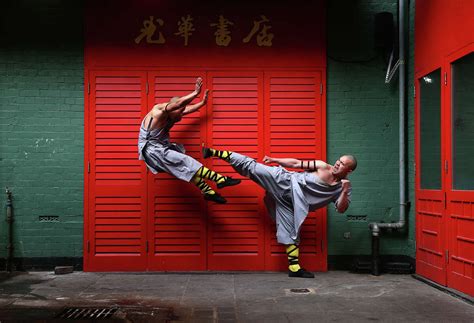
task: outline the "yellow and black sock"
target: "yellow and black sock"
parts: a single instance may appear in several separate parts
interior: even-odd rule
[[[286,251],[288,257],[289,265],[289,270],[293,272],[297,272],[301,268],[299,264],[299,258],[298,260],[299,254],[299,249],[297,245],[292,244],[287,246]]]
[[[194,176],[192,179],[193,183],[200,189],[203,194],[212,195],[216,194],[216,192],[201,178],[197,176]]]
[[[208,179],[213,181],[219,184],[220,183],[224,182],[226,180],[226,176],[221,175],[211,170],[204,166],[203,166],[196,172],[195,177],[198,177],[202,179]]]
[[[204,148],[204,158],[213,157],[217,157],[226,161],[229,162],[232,152],[231,151],[223,150],[218,150],[211,148]]]

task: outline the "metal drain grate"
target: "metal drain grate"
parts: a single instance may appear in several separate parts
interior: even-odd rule
[[[114,307],[112,308],[96,308],[74,307],[68,307],[70,308],[65,308],[62,312],[57,315],[56,318],[67,319],[73,319],[71,320],[80,319],[106,319],[112,317],[118,309]]]
[[[309,289],[305,288],[297,288],[293,289],[290,289],[290,292],[295,293],[310,293],[311,291]]]

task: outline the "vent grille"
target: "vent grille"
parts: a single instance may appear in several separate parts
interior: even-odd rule
[[[56,317],[56,318],[76,320],[81,319],[106,319],[111,318],[118,309],[114,307],[112,308],[95,308],[73,307],[66,308],[60,313]]]

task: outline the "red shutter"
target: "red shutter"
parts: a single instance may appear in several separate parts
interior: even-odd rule
[[[152,270],[206,270],[206,226],[205,209],[206,205],[198,188],[192,183],[187,183],[165,173],[154,175],[150,171],[148,191],[150,263],[148,267]],[[167,102],[174,96],[182,96],[193,91],[196,78],[203,73],[192,72],[169,72],[149,73],[150,92],[149,94],[150,110],[153,104]],[[186,116],[171,129],[171,141],[183,144],[187,154],[199,160],[201,159],[200,150],[201,144],[204,140],[205,128],[205,113],[205,107],[200,111]]]
[[[208,270],[264,270],[264,217],[262,205],[262,190],[249,180],[238,175],[228,163],[218,159],[213,159],[208,162],[210,168],[219,173],[242,179],[242,183],[238,186],[225,188],[219,192],[229,201],[224,205],[209,204],[208,219]],[[218,72],[208,74],[209,86],[212,90],[209,107],[209,142],[212,147],[239,152],[254,158],[261,159],[263,148],[263,125],[261,121],[263,117],[263,96],[263,77],[261,73],[251,72]]]
[[[91,72],[87,148],[92,170],[86,180],[88,191],[86,225],[85,270],[286,270],[287,263],[284,247],[275,242],[275,223],[268,217],[262,199],[264,191],[251,181],[238,175],[227,163],[217,159],[204,160],[204,164],[219,173],[243,179],[239,186],[226,188],[218,191],[229,200],[226,206],[205,202],[200,192],[193,184],[184,182],[164,173],[153,175],[137,157],[137,140],[140,121],[154,104],[168,101],[172,96],[180,96],[193,90],[196,77],[205,73],[190,72]],[[260,161],[265,153],[277,157],[287,156],[306,159],[324,158],[324,111],[321,106],[320,72],[280,72],[268,73],[247,71],[241,72],[208,72],[206,88],[212,89],[208,104],[201,111],[187,116],[172,129],[171,140],[184,144],[189,155],[201,161],[201,143],[242,153]],[[323,248],[326,221],[324,209],[307,218],[302,233],[302,261],[309,270],[326,270],[326,252]]]
[[[135,72],[90,72],[90,91],[88,133],[90,171],[88,195],[88,209],[87,220],[89,231],[86,235],[87,240],[85,253],[88,266],[84,269],[97,271],[108,270],[144,270],[146,266],[145,243],[146,188],[145,184],[145,168],[137,158],[137,147],[138,127],[143,111],[146,107],[145,84],[145,73]]]
[[[266,120],[265,118],[266,130],[265,150],[271,157],[288,157],[306,160],[324,159],[324,149],[323,145],[325,129],[321,101],[322,93],[321,72],[273,72],[265,74]],[[326,270],[327,266],[326,253],[323,243],[325,241],[326,209],[321,209],[315,212],[310,213],[302,228],[300,254],[301,263],[309,270]],[[267,244],[270,250],[266,253],[267,263],[267,269],[278,270],[284,270],[287,266],[287,258],[284,247],[276,242],[274,224],[271,228],[271,233],[267,235]]]

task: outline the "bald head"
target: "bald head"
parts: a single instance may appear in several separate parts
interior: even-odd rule
[[[345,155],[343,156],[350,160],[351,165],[350,168],[353,172],[357,167],[357,159],[352,155]]]

